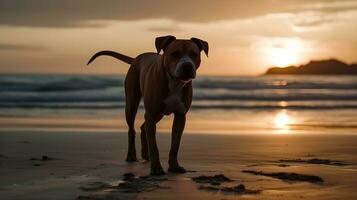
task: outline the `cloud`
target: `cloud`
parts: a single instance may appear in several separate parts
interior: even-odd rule
[[[315,27],[323,25],[328,24],[335,22],[335,20],[331,19],[314,19],[316,20],[311,20],[299,21],[294,24],[295,26],[300,27]]]
[[[147,26],[146,30],[150,32],[157,33],[166,33],[164,34],[171,33],[176,33],[181,31],[183,29],[180,27],[180,23],[174,22],[176,21],[168,20],[155,20],[155,23],[149,23]]]
[[[0,44],[0,51],[42,51],[46,50],[46,48],[39,46],[26,45],[12,44]]]
[[[325,0],[327,1],[315,2],[304,5],[300,5],[293,9],[294,11],[299,12],[313,11],[317,12],[332,13],[346,12],[347,11],[357,10],[357,1],[355,0],[351,0],[329,1]]]
[[[307,12],[303,12],[295,15],[294,19],[292,21],[292,25],[296,28],[303,28],[301,29],[308,28],[318,28],[322,26],[337,22],[342,18],[335,14],[330,14],[332,13],[327,14],[322,12],[315,12],[309,11]]]
[[[252,0],[248,1],[238,0],[225,0],[224,2],[215,0],[197,0],[193,1],[189,0],[174,1],[160,0],[153,0],[149,1],[145,0],[105,0],[28,0],[0,0],[0,25],[15,26],[40,27],[70,27],[93,26],[92,22],[98,20],[132,20],[155,19],[168,19],[183,22],[188,22],[205,23],[215,21],[240,19],[264,15],[266,14],[286,11],[291,7],[296,4],[300,5],[312,1],[304,0]]]
[[[180,32],[178,31],[182,30],[177,27],[169,27],[165,26],[167,27],[161,26],[153,26],[155,27],[150,27],[146,30],[157,33],[165,33],[176,32]]]
[[[292,26],[293,30],[297,31],[297,32],[329,30],[342,24],[348,24],[352,27],[357,18],[357,9],[355,10],[346,10],[342,12],[331,12],[311,11],[307,11],[296,13],[291,21],[289,22]]]

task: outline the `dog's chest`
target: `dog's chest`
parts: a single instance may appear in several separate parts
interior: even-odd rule
[[[169,95],[164,101],[165,106],[164,110],[164,114],[167,115],[171,114],[172,113],[185,113],[187,108],[186,107],[184,102],[183,102],[181,93],[172,93],[174,94],[169,94]]]
[[[185,83],[178,83],[180,84],[173,82],[169,83],[169,91],[168,95],[164,100],[163,102],[165,106],[164,109],[163,114],[168,115],[172,113],[185,113],[187,109],[185,104],[183,100],[182,91],[182,90],[185,85]]]

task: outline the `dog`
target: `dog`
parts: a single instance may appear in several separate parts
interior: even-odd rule
[[[155,43],[157,53],[152,52],[140,54],[135,59],[131,57],[112,51],[101,51],[92,56],[88,63],[89,64],[98,57],[104,55],[111,56],[131,65],[127,73],[125,80],[125,110],[126,120],[128,127],[128,149],[126,161],[130,162],[137,161],[135,145],[135,134],[134,121],[141,98],[143,98],[145,113],[145,120],[141,127],[141,155],[144,160],[150,160],[152,175],[161,175],[165,174],[160,162],[159,153],[156,140],[156,124],[166,115],[174,114],[172,133],[171,145],[168,162],[169,166],[168,171],[176,173],[185,173],[186,171],[178,162],[178,154],[182,133],[184,129],[186,120],[186,114],[191,106],[192,98],[192,80],[196,78],[196,72],[200,65],[202,50],[208,58],[209,44],[205,41],[197,38],[185,39],[177,39],[173,36],[169,35],[156,38]],[[164,53],[160,54],[161,50]]]

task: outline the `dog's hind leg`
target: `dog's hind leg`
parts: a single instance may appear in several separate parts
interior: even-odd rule
[[[128,151],[126,161],[130,162],[135,161],[137,161],[136,155],[135,142],[135,129],[134,124],[137,111],[142,95],[140,91],[139,80],[139,76],[135,71],[133,67],[130,67],[130,68],[126,77],[125,82],[125,97],[126,101],[125,110],[126,119],[128,127]]]
[[[143,159],[148,161],[149,159],[148,146],[146,134],[145,129],[145,122],[141,125],[140,129],[141,127],[141,156]]]

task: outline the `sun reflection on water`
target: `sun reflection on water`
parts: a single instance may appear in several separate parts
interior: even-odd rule
[[[278,133],[285,134],[289,133],[289,124],[293,123],[291,118],[288,114],[286,110],[281,110],[280,112],[275,115],[274,120],[274,125],[275,127],[278,131]]]
[[[280,107],[285,107],[289,104],[285,101],[280,101],[279,104]]]

